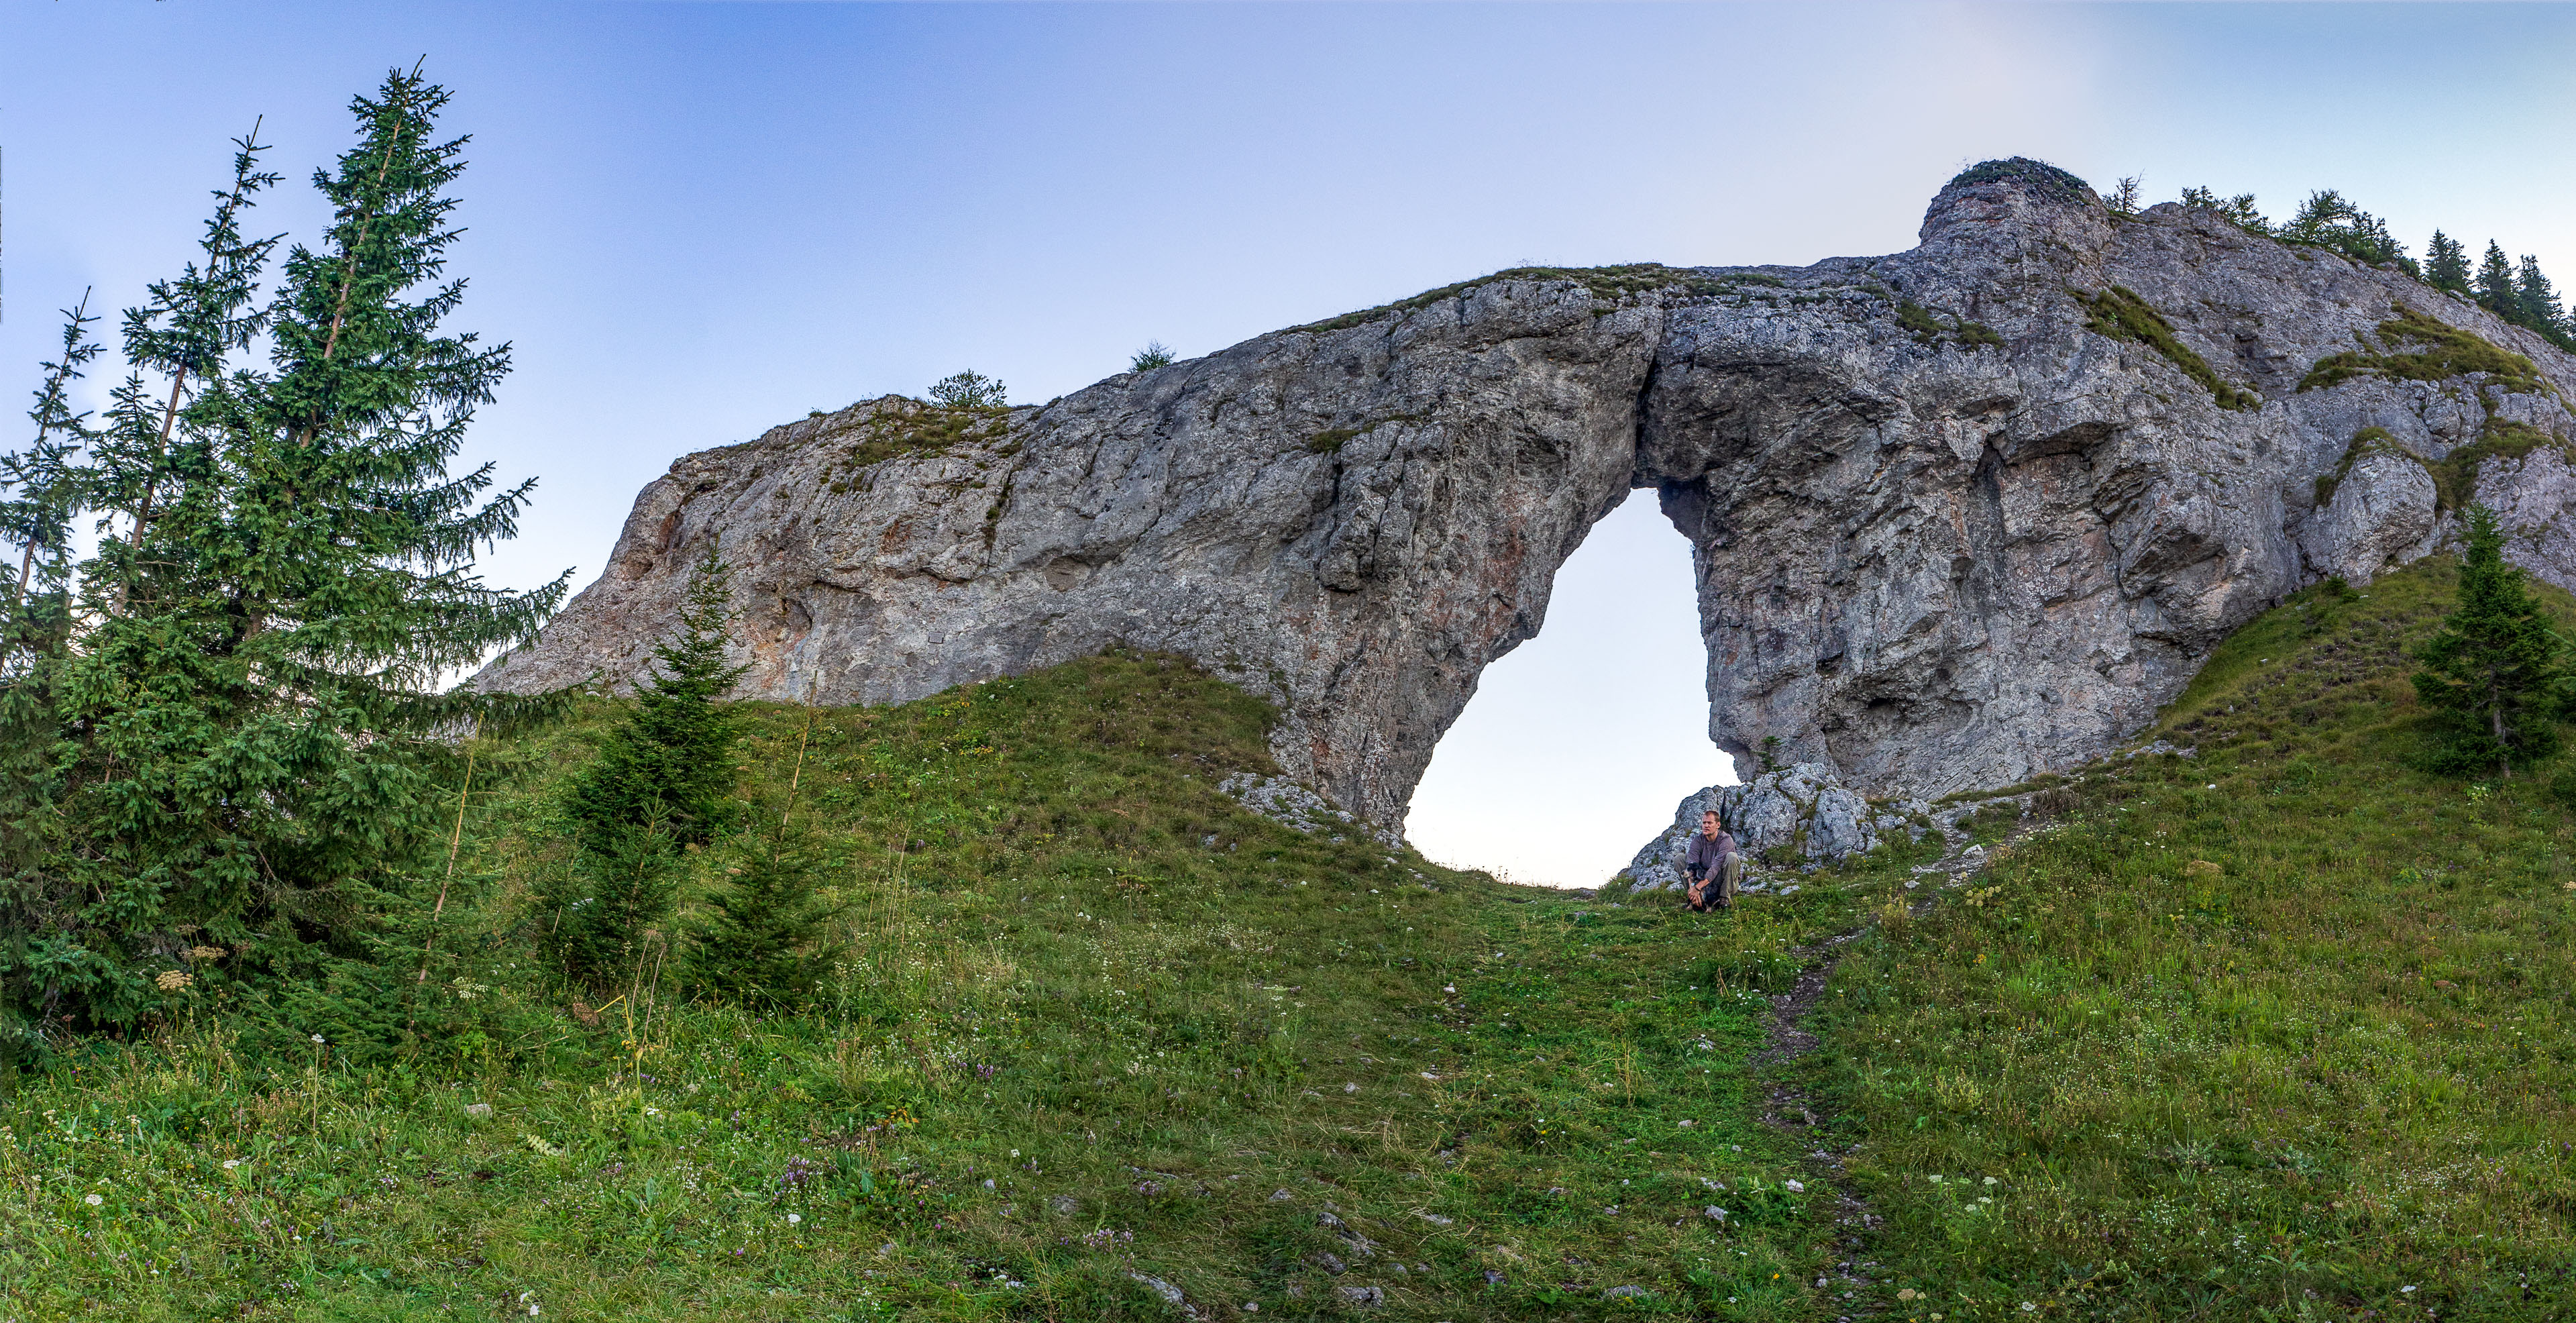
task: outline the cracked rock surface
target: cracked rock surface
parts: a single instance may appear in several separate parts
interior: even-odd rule
[[[2507,513],[2517,561],[2576,587],[2576,477],[2563,454],[2576,364],[2535,337],[2402,275],[2248,234],[2214,215],[2167,205],[2121,219],[2067,177],[2011,171],[1939,193],[1910,252],[1789,267],[1514,272],[1102,382],[1052,402],[930,428],[913,402],[876,400],[683,458],[641,494],[604,572],[527,649],[497,661],[475,683],[512,692],[633,678],[674,619],[691,564],[717,536],[733,568],[742,697],[896,702],[1122,645],[1178,653],[1276,704],[1275,769],[1378,825],[1400,831],[1411,791],[1487,665],[1540,629],[1557,567],[1631,488],[1651,487],[1692,545],[1714,740],[1740,759],[1774,736],[1780,762],[1821,765],[1857,794],[1935,796],[2086,762],[2144,725],[2227,632],[2301,585],[2334,573],[2356,583],[2439,544],[2450,520],[2423,468],[2474,444],[2476,496]],[[2301,391],[2321,358],[2408,349],[2382,331],[2403,308],[2530,358],[2533,374],[2416,380],[2376,371]],[[2170,327],[2167,350],[2102,312],[2116,288]],[[2498,448],[2500,422],[2552,442]]]
[[[1803,763],[1759,775],[1744,784],[1708,787],[1681,800],[1670,826],[1640,849],[1628,868],[1631,891],[1644,892],[1680,887],[1680,864],[1690,837],[1699,831],[1702,813],[1715,808],[1750,862],[1782,848],[1805,860],[1822,863],[1869,852],[1891,833],[1921,834],[1932,807],[1921,800],[1898,800],[1875,805],[1847,786],[1825,764]]]

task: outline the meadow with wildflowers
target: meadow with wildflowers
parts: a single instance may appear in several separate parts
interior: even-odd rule
[[[371,1047],[359,1021],[246,1037],[231,951],[193,952],[152,1032],[83,1042],[10,1079],[0,1119],[0,1319],[1583,1319],[2547,1319],[2570,1314],[2570,947],[2576,878],[2560,770],[2483,783],[2417,772],[2407,651],[2448,608],[2451,570],[2437,560],[2354,591],[2310,590],[2244,629],[2148,735],[2161,743],[2053,784],[2024,811],[1996,797],[1960,825],[1992,852],[1983,872],[1925,872],[1940,844],[1903,845],[1703,919],[1658,898],[1512,888],[1363,838],[1304,835],[1240,809],[1217,785],[1236,770],[1266,771],[1267,708],[1172,659],[1119,653],[892,708],[747,707],[738,783],[746,822],[799,822],[826,863],[844,956],[798,1005],[764,1011],[690,998],[672,974],[686,914],[612,987],[572,985],[535,955],[545,871],[569,866],[549,803],[618,709],[605,702],[540,735],[483,743],[460,834],[451,940],[473,952],[464,973],[422,988],[461,1029],[427,1050]],[[1836,952],[1809,1056],[1764,1053],[1777,999]],[[699,899],[740,857],[722,840],[689,855]]]
[[[2171,750],[2106,763],[2055,797],[2070,811],[2002,851],[1966,900],[1881,924],[1839,969],[1814,1078],[1839,1105],[1855,1187],[1881,1217],[1887,1316],[1908,1319],[2549,1319],[2576,1316],[2576,1007],[2576,841],[2565,761],[2531,775],[2469,780],[2425,773],[2410,655],[2450,608],[2455,566],[2437,557],[2353,591],[2333,582],[2303,592],[2235,634],[2146,737]],[[2542,591],[2563,629],[2576,615],[2565,594]]]
[[[1309,837],[1244,811],[1216,789],[1235,770],[1266,770],[1267,707],[1168,658],[1115,654],[894,707],[816,711],[751,704],[737,768],[748,821],[796,815],[826,860],[847,954],[801,1005],[769,1014],[684,997],[656,949],[611,989],[569,985],[535,956],[538,882],[568,862],[546,806],[616,709],[608,703],[533,739],[484,742],[462,832],[450,941],[475,952],[468,972],[424,990],[470,1027],[428,1051],[382,1052],[332,1023],[288,1042],[243,1042],[229,1008],[257,993],[219,951],[195,964],[154,1033],[84,1043],[13,1079],[0,1113],[0,1319],[428,1319],[1315,1318],[1817,1317],[1833,1250],[1833,1206],[1793,1138],[1754,1120],[1750,1060],[1799,946],[1846,927],[1902,870],[1888,860],[1717,921],[1503,885],[1364,840]],[[701,889],[736,857],[722,842],[690,855]]]

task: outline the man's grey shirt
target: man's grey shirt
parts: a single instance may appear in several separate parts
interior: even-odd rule
[[[1722,863],[1725,856],[1737,852],[1736,842],[1730,833],[1722,829],[1714,838],[1702,833],[1694,833],[1690,838],[1684,860],[1685,872],[1690,878],[1710,877]]]

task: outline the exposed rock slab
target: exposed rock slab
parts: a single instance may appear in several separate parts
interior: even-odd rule
[[[1516,273],[1095,385],[1043,407],[926,428],[910,403],[876,401],[683,459],[641,495],[606,570],[528,650],[496,663],[477,682],[522,691],[634,674],[674,615],[689,564],[716,534],[736,567],[745,696],[883,703],[1123,645],[1178,652],[1277,704],[1280,769],[1370,820],[1400,829],[1410,792],[1486,665],[1538,631],[1558,564],[1632,487],[1653,486],[1694,549],[1714,740],[1739,758],[1774,736],[1783,758],[1826,767],[1856,792],[1925,794],[2011,782],[2096,757],[2148,721],[2227,632],[2298,586],[2332,572],[2357,581],[2439,542],[2435,491],[2407,476],[2509,420],[2567,437],[2576,366],[2538,339],[2406,277],[2251,235],[2212,214],[2169,205],[2116,219],[2082,186],[2009,173],[1942,191],[1912,252],[1791,268]],[[2401,307],[2469,331],[2534,362],[2534,380],[2357,378],[2301,391],[2316,362],[2373,340]],[[2576,587],[2576,477],[2547,447],[2477,466],[2479,497],[2508,510],[2521,562]],[[2104,318],[2115,289],[2153,309],[2204,374]],[[2322,508],[2316,494],[2368,426],[2389,434],[2393,456],[2355,460]]]

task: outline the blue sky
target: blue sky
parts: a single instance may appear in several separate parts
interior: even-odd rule
[[[0,148],[6,148],[5,363],[31,389],[59,307],[93,284],[112,309],[182,261],[232,138],[258,117],[291,184],[262,209],[270,229],[311,235],[319,218],[300,179],[345,144],[347,96],[417,58],[456,92],[449,125],[474,135],[458,270],[474,281],[463,321],[516,346],[518,371],[484,414],[468,457],[543,480],[523,537],[487,562],[501,583],[596,573],[635,490],[680,454],[970,366],[1005,379],[1015,400],[1046,400],[1114,371],[1149,338],[1192,356],[1268,331],[1520,262],[1794,263],[1910,247],[1926,199],[1962,164],[2011,153],[2049,158],[2098,184],[2139,173],[2154,200],[2193,184],[2254,193],[2278,216],[2314,186],[2341,187],[2417,249],[2436,224],[2480,248],[2490,236],[2576,282],[2576,187],[2562,167],[2576,117],[2576,9],[2538,5],[918,5],[613,3],[266,4],[215,0],[0,0]],[[1436,763],[1412,826],[1435,855],[1563,883],[1597,882],[1720,764],[1706,743],[1681,541],[1634,509],[1578,554],[1547,633],[1500,664]]]

